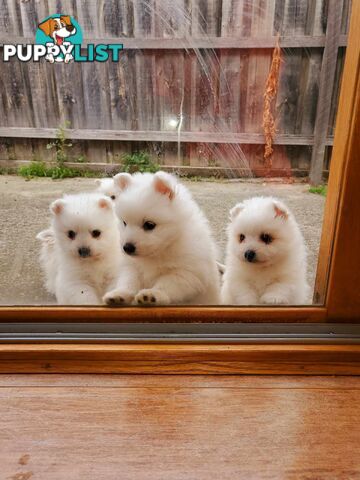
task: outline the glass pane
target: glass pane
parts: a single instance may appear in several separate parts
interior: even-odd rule
[[[253,1],[241,0],[124,0],[56,2],[56,11],[46,3],[29,1],[17,6],[10,0],[4,2],[0,33],[2,39],[0,81],[0,210],[0,304],[5,305],[166,305],[170,304],[307,305],[312,303],[324,207],[350,13],[350,0],[340,2],[276,0]]]

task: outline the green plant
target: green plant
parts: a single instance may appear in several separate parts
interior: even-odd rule
[[[122,161],[123,171],[129,173],[139,172],[144,173],[148,172],[149,173],[155,173],[160,169],[159,165],[153,162],[150,157],[146,152],[136,152],[136,153],[124,155]]]
[[[208,162],[208,166],[211,167],[218,167],[220,166],[217,160],[213,159],[209,159]]]
[[[27,165],[18,168],[18,174],[24,177],[30,178],[35,177],[46,177],[46,169],[45,165],[41,162],[34,161]]]
[[[97,177],[100,175],[96,172],[94,172],[85,170],[81,170],[63,166],[64,165],[48,166],[42,162],[32,162],[28,165],[23,166],[18,169],[18,174],[28,179],[36,177],[45,177],[55,179],[59,179],[79,177],[83,177],[90,178]]]
[[[222,179],[214,176],[207,177],[199,176],[190,176],[192,175],[184,177],[188,180],[194,182],[218,182]]]
[[[68,160],[67,149],[72,148],[72,143],[67,139],[65,131],[66,128],[69,128],[70,124],[69,122],[65,122],[63,126],[61,126],[57,129],[56,136],[55,140],[47,144],[46,148],[50,150],[51,149],[55,148],[55,160],[59,166],[63,166],[64,163]]]
[[[323,196],[326,197],[327,193],[327,185],[321,185],[317,186],[312,186],[309,188],[309,192],[314,194],[318,194]]]

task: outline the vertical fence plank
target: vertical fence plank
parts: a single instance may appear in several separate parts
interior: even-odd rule
[[[326,30],[326,22],[328,3],[329,0],[317,0],[313,3],[315,3],[315,9],[314,16],[312,33],[315,35],[321,35],[325,34]]]
[[[45,18],[51,14],[56,13],[61,13],[61,9],[60,12],[58,9],[54,9],[54,11],[49,12],[49,7],[48,0],[43,0],[45,1],[35,1],[35,6],[37,17],[39,23]],[[50,2],[51,8],[53,8],[52,6],[52,2]]]
[[[134,37],[139,38],[154,37],[155,29],[155,16],[154,12],[156,11],[155,0],[139,0],[134,3],[133,21],[134,27]]]
[[[337,114],[337,107],[339,99],[343,68],[344,68],[345,58],[346,51],[345,48],[341,47],[338,52],[338,56],[336,66],[334,86],[332,94],[331,107],[328,130],[328,135],[335,135],[335,125]]]
[[[272,0],[257,0],[253,2],[252,18],[251,27],[251,37],[264,37],[273,35],[273,20],[275,12],[275,2]]]
[[[271,51],[269,51],[258,49],[249,53],[248,60],[245,56],[243,60],[246,64],[244,69],[247,73],[246,92],[246,96],[244,100],[244,107],[246,110],[246,114],[244,115],[245,131],[251,133],[262,133],[262,127],[263,99],[266,81],[269,71],[271,56]]]
[[[89,38],[93,38],[95,39],[100,37],[100,16],[101,6],[104,0],[76,0],[77,20],[82,27],[83,30]]]
[[[109,147],[108,142],[88,141],[85,146],[85,153],[84,157],[86,162],[93,163],[107,163],[108,160],[107,151]]]
[[[118,63],[112,62],[108,63],[109,81],[110,105],[112,128],[120,130],[131,130],[136,128],[136,87],[135,64],[135,52],[125,51],[121,55]]]
[[[98,128],[111,129],[110,93],[108,87],[109,83],[108,76],[108,68],[106,63],[94,63],[85,63],[82,68],[83,77],[83,83],[82,88],[84,100],[85,114],[86,121],[88,128]]]
[[[159,130],[160,120],[158,112],[159,105],[159,98],[156,89],[156,61],[163,53],[155,53],[151,51],[139,52],[135,53],[135,65],[136,103],[137,109],[135,129],[146,130]]]
[[[85,116],[82,80],[83,70],[81,65],[76,63],[70,63],[66,65],[56,64],[56,71],[55,82],[58,101],[59,115],[57,119],[58,125],[65,125],[66,121],[70,123],[70,128],[84,128],[84,124],[87,126],[88,119]],[[86,118],[86,122],[83,120]]]
[[[34,106],[33,104],[34,124],[37,128],[46,125],[50,128],[58,126],[59,110],[58,98],[57,94],[56,85],[57,78],[52,65],[45,62],[36,63],[30,62],[27,68],[27,72],[29,76],[29,81],[32,86],[31,89],[31,94],[33,98]]]
[[[249,0],[223,0],[222,7],[222,13],[221,20],[222,18],[221,33],[221,37],[240,37],[241,35],[243,18],[244,4]]]
[[[310,182],[315,185],[320,184],[322,180],[323,167],[325,151],[325,143],[329,125],[331,106],[331,100],[335,79],[336,63],[339,41],[339,37],[341,30],[342,0],[329,0],[329,7],[327,20],[326,41],[321,70],[319,94],[314,132],[314,141],[310,173]]]
[[[161,55],[161,57],[157,57],[156,68],[156,79],[157,83],[156,88],[158,103],[158,112],[160,124],[160,130],[175,131],[182,127],[181,120],[184,113],[184,102],[185,98],[184,81],[184,75],[185,71],[184,62],[184,56],[183,52],[173,51]],[[164,147],[165,160],[168,159],[171,165],[176,165],[181,164],[181,148],[178,149],[178,145],[165,144]],[[181,142],[181,129],[180,131],[179,141]]]
[[[26,64],[22,64],[21,62],[13,62],[3,63],[1,59],[0,67],[3,83],[3,87],[1,92],[1,96],[3,107],[4,117],[0,119],[3,125],[18,127],[25,127],[34,126],[34,122],[33,107],[29,83],[27,80],[27,73]]]
[[[352,2],[352,0],[343,0],[343,11],[341,25],[341,33],[343,34],[347,34],[348,32],[350,20],[350,14]]]
[[[276,108],[278,120],[278,130],[282,133],[294,134],[296,130],[296,122],[299,103],[300,87],[302,60],[302,53],[294,49],[292,50],[288,50],[283,57],[283,61],[280,72],[279,88],[277,97]]]
[[[319,49],[314,49],[309,56],[303,52],[300,70],[300,92],[297,113],[295,132],[299,134],[313,134],[314,130],[316,115],[316,108],[318,97],[321,64],[322,60],[322,51]]]
[[[163,130],[173,131],[177,128],[177,124],[179,120],[180,106],[182,96],[183,74],[184,70],[181,60],[181,53],[173,52],[168,52],[157,55],[156,62],[156,91],[160,129]]]
[[[241,81],[240,64],[240,50],[235,50],[229,51],[225,50],[220,53],[220,66],[221,66],[219,83],[219,111],[217,117],[217,126],[220,131],[224,131],[237,132],[241,131],[240,122],[240,97],[241,93],[240,86]]]
[[[54,1],[53,3],[51,0],[47,0],[50,1],[49,10],[49,15],[56,13],[69,15],[74,16],[77,21],[78,19],[77,0],[56,0],[56,6],[54,9],[53,5]],[[86,32],[86,25],[81,25],[85,30]]]
[[[15,35],[21,35],[22,31],[22,25],[21,20],[20,7],[19,3],[15,0],[0,0],[0,30],[3,34],[8,36]]]
[[[137,112],[135,129],[148,130],[159,130],[158,104],[158,97],[156,91],[156,56],[163,54],[160,52],[155,53],[152,51],[137,51],[135,57],[136,98]],[[155,0],[141,0],[134,3],[133,20],[135,38],[143,38],[154,37],[155,33],[155,16],[153,13],[155,10]]]
[[[207,131],[213,131],[215,124],[215,107],[214,103],[216,83],[215,72],[214,66],[217,62],[216,54],[211,48],[211,42],[210,37],[215,37],[219,35],[220,24],[221,16],[219,16],[220,0],[191,0],[191,36],[194,38],[209,38],[209,50],[201,50],[195,49],[191,62],[191,117],[189,121],[191,131]],[[189,162],[191,166],[208,166],[208,151],[205,145],[201,144],[189,144],[187,149],[189,156]]]
[[[121,55],[118,63],[109,62],[107,66],[108,71],[109,89],[109,108],[111,116],[111,128],[115,130],[133,130],[137,128],[138,124],[136,116],[137,112],[136,78],[135,55],[140,54],[128,50],[124,50]],[[134,34],[134,8],[133,3],[126,0],[110,0],[103,2],[100,11],[100,28],[103,36],[113,38],[118,36],[127,37],[132,37]],[[108,162],[113,163],[121,163],[124,155],[131,152],[131,144],[128,142],[114,142],[106,146],[106,157]]]
[[[99,10],[99,26],[101,35],[105,37],[129,37],[133,36],[133,7],[132,2],[125,0],[106,0],[101,3]]]
[[[35,0],[29,0],[25,2],[20,2],[20,10],[22,26],[22,31],[24,36],[30,37],[34,37],[38,24],[42,19],[38,17]]]
[[[155,18],[155,36],[162,38],[182,38],[189,37],[191,30],[191,17],[187,0],[179,0],[175,1],[171,0],[158,0],[156,3],[156,7],[153,13]]]
[[[192,36],[196,38],[203,37],[216,37],[220,35],[221,25],[221,7],[222,3],[221,0],[192,0]]]

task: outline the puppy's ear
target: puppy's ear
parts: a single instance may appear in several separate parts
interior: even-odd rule
[[[105,197],[101,197],[98,202],[98,206],[102,209],[112,209],[112,203],[109,198],[104,196]]]
[[[240,203],[236,205],[229,211],[229,218],[232,222],[235,219],[244,208],[244,204]]]
[[[45,21],[38,25],[38,28],[42,30],[47,36],[50,36],[50,34],[52,30],[52,24],[53,20],[51,19],[49,19]]]
[[[54,237],[54,233],[52,229],[47,229],[40,232],[36,235],[36,239],[37,239],[46,244],[54,244],[55,240]]]
[[[154,180],[153,182],[155,191],[161,194],[167,196],[171,201],[175,196],[175,189],[173,184],[172,183],[172,178],[165,173],[163,172],[159,172],[154,175]]]
[[[130,174],[126,173],[119,173],[113,177],[114,183],[121,191],[125,190],[128,188],[132,181],[132,178]]]
[[[60,20],[64,21],[67,25],[71,25],[71,21],[70,16],[62,16],[61,15]]]
[[[53,215],[59,215],[63,212],[65,205],[65,204],[64,200],[60,199],[56,200],[50,205],[50,210]]]
[[[95,180],[94,182],[97,187],[100,187],[102,183],[102,180],[100,179],[95,179]]]
[[[274,202],[273,206],[275,213],[275,218],[280,218],[284,220],[287,220],[289,215],[287,210],[285,206],[276,202]]]

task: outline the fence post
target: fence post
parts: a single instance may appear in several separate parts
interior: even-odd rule
[[[322,183],[326,141],[329,125],[331,107],[331,103],[334,86],[337,59],[341,29],[341,22],[343,7],[343,0],[329,0],[326,35],[325,45],[320,76],[320,82],[314,131],[314,142],[312,150],[312,154],[309,178],[312,185],[318,185]]]

